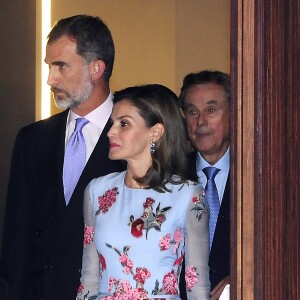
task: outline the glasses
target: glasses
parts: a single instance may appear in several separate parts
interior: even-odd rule
[[[193,107],[188,107],[184,109],[184,113],[187,119],[196,119],[200,116],[200,112],[197,108]]]

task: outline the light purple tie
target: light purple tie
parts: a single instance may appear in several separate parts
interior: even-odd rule
[[[84,118],[78,118],[74,121],[76,121],[75,129],[68,142],[65,149],[65,153],[63,171],[64,193],[67,206],[83,170],[85,166],[86,160],[86,146],[84,137],[82,132],[82,128],[90,121]]]
[[[214,179],[217,174],[220,170],[220,169],[213,167],[207,167],[203,169],[203,171],[207,178],[207,183],[205,188],[206,194],[206,198],[208,202],[210,210],[209,226],[210,244],[210,250],[212,243],[213,239],[216,225],[220,208],[220,205],[218,193],[216,185]]]

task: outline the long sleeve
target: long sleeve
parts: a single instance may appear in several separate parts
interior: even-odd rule
[[[1,274],[9,287],[9,298],[16,299],[20,290],[24,291],[26,287],[28,278],[29,254],[29,249],[28,245],[29,241],[30,215],[30,206],[28,201],[31,196],[30,187],[34,185],[32,174],[36,171],[35,166],[27,154],[31,153],[33,157],[36,154],[33,147],[29,142],[31,140],[23,128],[18,134],[15,143],[12,157],[10,177],[9,181],[6,206],[5,222],[4,223]]]
[[[209,216],[208,205],[205,199],[205,194],[203,188],[198,184],[192,195],[192,198],[187,209],[186,220],[185,255],[185,275],[187,295],[188,299],[193,300],[204,300],[209,299],[210,290],[209,271],[208,260],[209,262],[209,235],[208,226]]]
[[[95,214],[93,210],[92,187],[90,183],[86,189],[84,195],[84,205],[83,209],[84,215],[84,244],[82,264],[81,279],[80,278],[81,283],[78,292],[76,300],[96,299],[98,292],[98,288],[100,276],[100,265],[99,258],[94,241],[95,218]]]

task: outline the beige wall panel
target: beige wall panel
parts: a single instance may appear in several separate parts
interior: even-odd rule
[[[113,75],[111,81],[111,86],[112,90],[117,90],[132,85],[148,83],[159,83],[165,85],[173,90],[175,89],[176,64],[175,61],[175,4],[174,0],[152,1],[126,0],[127,1],[113,0],[98,0],[82,1],[66,0],[64,1],[52,0],[52,18],[53,22],[58,19],[76,14],[85,14],[96,15],[102,18],[111,30],[115,44],[116,52],[115,62]]]
[[[147,1],[139,0],[67,0],[63,1],[52,0],[52,18],[53,22],[61,18],[77,14],[87,14],[100,16],[106,22],[112,33],[115,42],[116,56],[114,70],[111,82],[111,87],[113,91],[132,85],[150,83],[159,83],[167,86],[175,92],[179,93],[183,78],[187,73],[194,72],[204,69],[218,69],[229,73],[230,63],[229,51],[230,47],[230,0],[151,0]],[[52,101],[52,113],[58,112]]]
[[[177,0],[176,11],[176,90],[179,90],[182,84],[182,79],[187,73],[199,71],[205,69],[214,69],[229,73],[230,69],[230,0],[215,0],[211,1],[207,0]]]

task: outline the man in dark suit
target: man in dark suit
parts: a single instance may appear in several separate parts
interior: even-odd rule
[[[211,235],[210,255],[209,260],[211,288],[212,291],[221,280],[230,275],[230,186],[229,173],[230,161],[229,142],[230,90],[230,79],[227,74],[217,71],[202,71],[202,72],[189,74],[184,78],[180,96],[181,105],[184,112],[189,139],[195,151],[191,153],[190,157],[191,169],[193,175],[198,177],[198,182],[205,187],[207,183],[207,179],[203,169],[207,167],[217,168],[217,174],[214,179],[217,189],[219,205],[219,210],[215,227]],[[180,284],[181,286],[182,299],[186,299],[184,288],[183,277]]]
[[[48,83],[51,87],[57,106],[66,110],[45,120],[39,121],[21,129],[17,136],[13,152],[6,210],[2,257],[1,276],[8,287],[8,300],[75,300],[80,277],[83,245],[83,193],[86,186],[93,178],[124,169],[120,162],[108,160],[109,143],[107,135],[110,125],[109,119],[112,107],[112,96],[109,85],[114,59],[114,44],[109,30],[100,18],[83,15],[79,15],[60,20],[53,27],[48,37],[45,61],[49,66]],[[76,119],[84,117],[87,121],[82,131],[85,142],[85,161],[81,175],[70,197],[65,196],[65,189],[63,177],[64,171],[65,148],[74,131]]]

